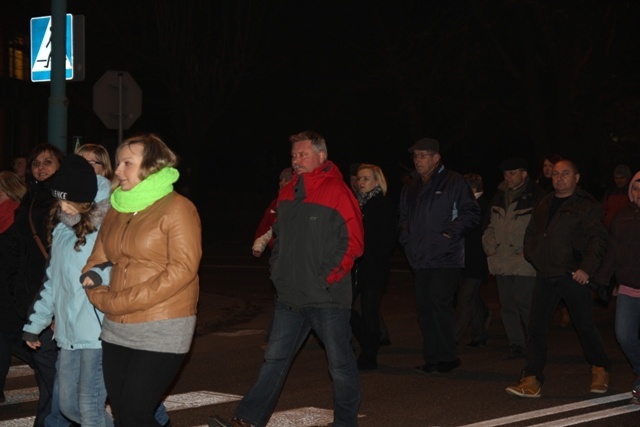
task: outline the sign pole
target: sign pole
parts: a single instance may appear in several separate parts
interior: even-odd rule
[[[120,145],[123,140],[123,73],[119,72],[118,75],[118,144]]]
[[[51,0],[52,15],[51,20],[51,84],[49,101],[48,120],[48,142],[58,148],[65,154],[67,150],[67,106],[65,73],[66,45],[66,0]]]

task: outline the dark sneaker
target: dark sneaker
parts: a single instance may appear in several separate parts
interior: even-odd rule
[[[4,403],[6,400],[4,393],[0,391],[0,403]]]

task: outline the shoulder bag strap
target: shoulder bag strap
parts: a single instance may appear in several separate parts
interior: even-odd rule
[[[33,205],[35,201],[35,197],[31,203],[29,211],[29,223],[32,233],[33,237],[42,253],[46,261],[47,260],[49,259],[49,255],[37,233],[34,225],[32,219],[32,211]]]

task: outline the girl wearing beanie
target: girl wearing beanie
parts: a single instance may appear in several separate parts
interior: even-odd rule
[[[92,306],[77,281],[96,240],[98,230],[110,206],[109,200],[110,184],[108,180],[95,174],[90,164],[80,156],[71,154],[66,156],[62,165],[50,182],[51,193],[55,199],[49,217],[50,262],[46,270],[45,280],[28,314],[28,319],[23,328],[23,338],[29,347],[35,349],[41,346],[39,335],[55,318],[55,339],[61,350],[58,358],[59,404],[61,412],[69,419],[85,427],[112,427],[113,422],[105,407],[107,395],[102,372],[102,354],[100,336],[103,314]]]
[[[118,427],[144,427],[158,426],[153,414],[164,393],[177,373],[190,347],[195,328],[196,308],[199,290],[198,269],[202,253],[200,220],[195,206],[186,198],[173,191],[173,186],[179,175],[175,168],[176,156],[156,134],[145,134],[125,140],[116,151],[117,164],[116,175],[120,183],[111,196],[112,208],[106,216],[92,252],[83,271],[81,281],[91,302],[105,314],[102,333],[104,377],[115,422]],[[112,266],[108,287],[103,285],[109,276],[104,269],[108,264]]]

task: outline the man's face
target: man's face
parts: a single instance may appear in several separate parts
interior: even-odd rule
[[[413,159],[416,171],[420,175],[424,177],[430,175],[434,170],[438,163],[440,159],[439,153],[429,151],[425,150],[415,150],[413,154]]]
[[[292,167],[297,174],[302,174],[311,172],[326,161],[326,153],[322,151],[317,153],[313,148],[312,142],[309,140],[304,140],[296,142],[292,143],[291,158],[291,163]]]
[[[520,188],[524,183],[527,176],[527,172],[521,169],[517,169],[513,170],[508,170],[503,172],[504,179],[507,185],[508,189],[512,190]]]
[[[571,163],[564,161],[559,161],[554,165],[552,173],[552,184],[558,197],[567,197],[573,194],[576,188],[580,178],[580,174],[576,172]]]

